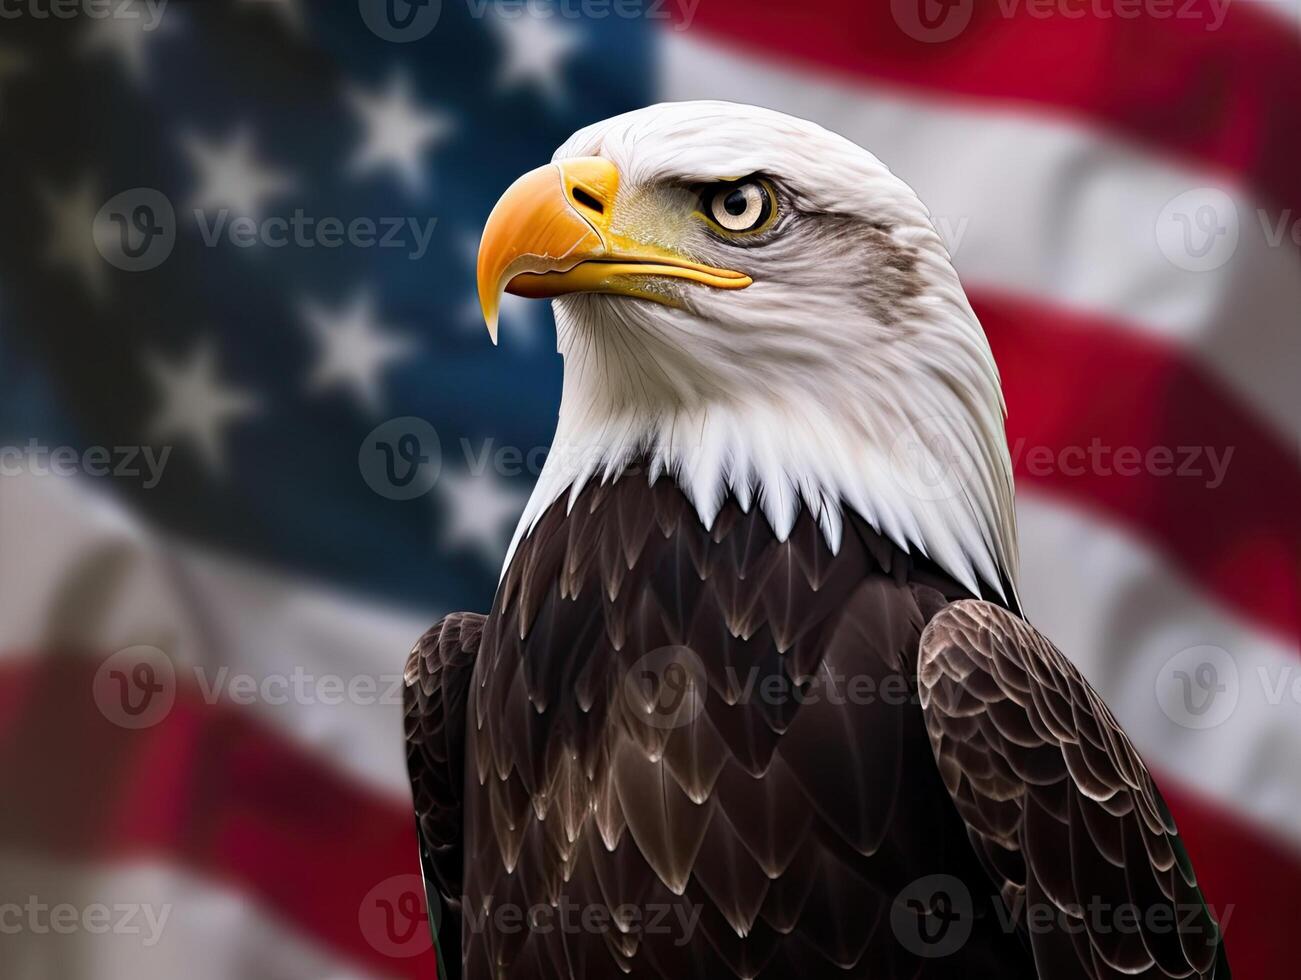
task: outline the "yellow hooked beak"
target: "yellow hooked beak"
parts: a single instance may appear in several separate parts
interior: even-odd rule
[[[742,273],[692,262],[669,250],[632,241],[611,231],[619,180],[618,168],[601,157],[586,157],[545,165],[519,178],[504,194],[487,220],[480,248],[477,269],[479,298],[492,342],[497,343],[499,306],[502,292],[533,298],[548,298],[576,292],[594,292],[627,295],[670,304],[671,298],[650,288],[649,277],[686,279],[716,288],[737,289],[748,287],[753,280]]]

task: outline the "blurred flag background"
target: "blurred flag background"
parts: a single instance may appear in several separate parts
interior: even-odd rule
[[[500,350],[491,348],[474,304],[477,233],[498,194],[579,126],[653,101],[710,97],[758,103],[816,119],[876,152],[928,202],[992,342],[1006,385],[1029,613],[1105,694],[1164,785],[1242,980],[1291,976],[1301,877],[1301,661],[1298,657],[1298,420],[1301,401],[1301,18],[1296,0],[804,0],[237,0],[5,0],[0,5],[0,944],[4,978],[432,976],[401,741],[400,674],[409,645],[442,612],[488,609],[505,545],[553,431],[561,373],[546,305],[508,301]]]

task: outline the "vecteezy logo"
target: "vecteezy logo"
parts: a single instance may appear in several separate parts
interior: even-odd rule
[[[891,444],[890,459],[895,479],[908,494],[918,500],[935,501],[951,499],[962,493],[976,469],[975,460],[944,416],[933,416],[914,421],[904,428]]]
[[[432,947],[432,940],[426,911],[424,886],[420,874],[409,873],[389,877],[370,890],[362,901],[359,911],[359,924],[362,934],[374,949],[384,955],[397,958],[405,958],[419,955]]]
[[[974,0],[891,0],[892,15],[896,23],[904,33],[915,40],[927,43],[941,43],[952,40],[964,31],[970,23],[974,7]]]
[[[441,470],[441,446],[436,430],[425,420],[415,417],[401,417],[385,422],[371,431],[363,441],[359,451],[358,464],[364,480],[378,494],[392,500],[410,500],[427,493],[434,485]]]
[[[684,646],[666,646],[651,651],[640,658],[625,672],[623,685],[625,704],[634,717],[656,729],[673,729],[689,724],[703,712],[708,686],[708,676],[702,660],[691,648]]]
[[[942,958],[958,952],[970,937],[974,916],[970,892],[960,879],[940,874],[923,877],[912,882],[897,895],[891,910],[892,929],[898,942],[915,955],[926,958]]]
[[[94,242],[102,257],[113,266],[128,272],[141,272],[156,268],[170,256],[176,241],[176,218],[171,202],[158,190],[151,188],[136,188],[118,194],[104,204],[95,217],[92,232]]]
[[[1219,647],[1204,645],[1183,649],[1167,661],[1158,675],[1156,685],[1156,696],[1163,711],[1171,720],[1184,727],[1197,730],[1213,728],[1225,722],[1235,710],[1240,696],[1240,679],[1236,663],[1228,652]]]
[[[1178,268],[1196,272],[1215,270],[1226,264],[1236,252],[1240,235],[1239,215],[1235,203],[1226,193],[1216,188],[1198,188],[1180,194],[1165,205],[1157,219],[1156,232],[1158,246],[1167,259]]]
[[[369,29],[381,39],[396,43],[409,43],[426,37],[438,23],[441,14],[442,0],[359,0],[359,9],[363,20]]]
[[[110,722],[124,728],[136,730],[151,727],[164,719],[174,704],[176,693],[175,671],[170,659],[156,647],[142,645],[123,649],[106,659],[97,670],[93,683],[93,697],[100,711]]]

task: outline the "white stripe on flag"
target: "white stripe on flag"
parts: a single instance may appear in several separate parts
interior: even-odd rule
[[[280,980],[338,980],[371,976],[300,936],[264,908],[210,880],[199,879],[168,865],[145,863],[93,867],[3,853],[0,857],[0,910],[4,911],[3,961],[5,978],[89,977],[99,980],[228,980],[235,977],[276,978]]]
[[[1106,318],[1111,323],[1181,345],[1285,435],[1294,432],[1301,409],[1301,387],[1296,382],[1296,318],[1301,306],[1301,252],[1288,236],[1289,222],[1301,218],[1261,207],[1223,177],[1191,170],[1093,129],[1046,115],[982,104],[910,96],[883,86],[823,78],[675,32],[662,37],[660,95],[669,100],[714,98],[757,103],[818,121],[872,151],[912,186],[926,203],[967,288],[992,288]],[[1220,203],[1225,222],[1235,208],[1239,230],[1237,249],[1220,267],[1197,272],[1175,265],[1158,244],[1158,224],[1165,230],[1167,246],[1180,261],[1192,260],[1202,243],[1183,254],[1180,220],[1197,220],[1202,204],[1221,200],[1203,193],[1207,188],[1222,191],[1233,205]],[[1226,254],[1211,250],[1207,262]],[[1194,195],[1168,207],[1187,191]]]
[[[1262,632],[1197,592],[1169,566],[1126,533],[1046,496],[1019,491],[1018,512],[1021,534],[1022,594],[1030,620],[1082,670],[1116,714],[1152,768],[1301,847],[1301,742],[1301,655],[1295,645]],[[1187,675],[1196,708],[1206,704],[1196,673],[1203,663],[1214,667],[1213,686],[1224,688],[1210,712],[1198,715],[1184,706],[1181,673]]]
[[[244,706],[263,722],[369,785],[405,800],[409,792],[402,745],[401,676],[407,651],[436,616],[400,611],[207,553],[143,528],[119,504],[78,479],[25,474],[0,479],[0,655],[35,655],[58,643],[102,657],[138,644],[159,647],[177,664],[177,677],[196,686],[203,697]]]

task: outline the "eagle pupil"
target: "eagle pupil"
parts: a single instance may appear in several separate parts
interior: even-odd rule
[[[749,201],[746,195],[743,191],[738,189],[730,193],[724,202],[724,207],[730,215],[739,217],[745,213],[749,206]]]

